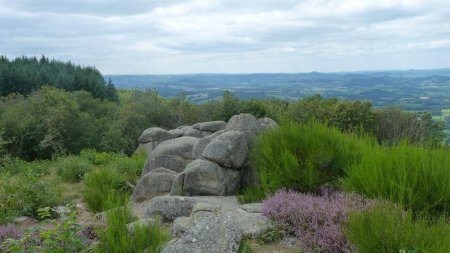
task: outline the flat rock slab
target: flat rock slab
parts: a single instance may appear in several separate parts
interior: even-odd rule
[[[139,138],[138,139],[139,143],[145,144],[146,143],[156,141],[162,141],[172,139],[176,137],[177,136],[164,129],[157,127],[153,127],[145,130],[143,132]]]
[[[214,132],[225,129],[225,128],[227,124],[225,121],[212,121],[210,122],[204,122],[195,124],[192,126],[194,129],[198,129],[202,131],[207,131]]]
[[[234,253],[238,252],[241,240],[243,235],[241,230],[233,220],[231,216],[223,215],[219,216],[215,216],[209,217],[198,223],[187,231],[184,234],[181,238],[172,240],[167,243],[162,252],[167,253]]]
[[[194,197],[176,196],[171,196],[167,195],[165,196],[159,196],[147,201],[145,201],[139,204],[133,202],[134,213],[139,214],[143,214],[139,216],[145,218],[153,217],[157,215],[161,217],[165,221],[172,221],[179,217],[187,217],[191,215],[194,205],[198,203],[203,203],[220,204],[223,210],[233,210],[238,204],[237,200],[235,196],[226,197],[218,196],[198,196]]]

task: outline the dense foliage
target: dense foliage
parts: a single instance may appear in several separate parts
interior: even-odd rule
[[[333,183],[344,174],[344,169],[357,161],[359,158],[357,137],[346,135],[333,128],[329,128],[322,124],[313,122],[301,125],[297,124],[286,124],[264,134],[257,139],[253,149],[252,160],[260,178],[262,190],[266,193],[272,193],[279,189],[284,187],[309,192],[313,192],[317,191],[319,187],[327,183]]]
[[[83,67],[75,65],[69,62],[67,63],[55,60],[50,60],[44,56],[40,59],[33,57],[22,57],[12,60],[0,55],[0,96],[5,96],[14,93],[26,95],[38,90],[41,86],[48,85],[69,91],[73,91],[84,90],[89,92],[96,98],[106,99],[116,101],[117,95],[114,85],[110,82],[106,84],[100,72],[96,69],[92,67]]]
[[[344,230],[346,235],[349,240],[355,247],[354,251],[364,253],[388,253],[393,252],[416,253],[443,253],[450,252],[450,224],[441,218],[437,221],[432,221],[428,218],[423,216],[415,217],[411,211],[405,211],[401,207],[385,203],[359,213],[354,213],[350,215]]]
[[[387,199],[400,204],[417,211],[423,211],[435,213],[450,213],[450,151],[447,149],[434,149],[414,146],[404,143],[402,143],[387,149],[378,145],[362,145],[360,149],[362,156],[361,161],[348,167],[346,171],[346,175],[343,179],[343,184],[345,189],[362,193],[372,198],[380,198]]]

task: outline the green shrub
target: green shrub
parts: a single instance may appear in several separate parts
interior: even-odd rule
[[[101,167],[97,170],[95,170],[85,175],[84,180],[83,198],[89,208],[93,211],[99,212],[105,210],[106,197],[112,194],[119,196],[127,195],[131,193],[131,189],[127,182],[125,175],[121,174],[115,170],[105,167]]]
[[[140,177],[145,162],[147,158],[147,154],[136,154],[130,157],[123,155],[118,155],[114,156],[106,166],[111,170],[115,170],[121,174],[125,176],[130,183],[135,184]]]
[[[90,165],[88,161],[79,156],[68,156],[59,158],[56,162],[57,170],[57,174],[62,177],[63,180],[67,182],[78,182],[82,180],[84,175],[91,170],[92,166]]]
[[[445,222],[445,218],[435,222],[431,222],[425,218],[418,217],[414,221],[412,212],[404,211],[400,207],[385,203],[363,212],[351,214],[348,219],[345,230],[347,237],[355,247],[356,252],[367,253],[399,252],[408,253],[445,253],[450,252],[450,225]]]
[[[19,159],[8,159],[2,163],[0,170],[1,173],[7,173],[10,175],[15,175],[19,174],[24,175],[35,177],[40,177],[48,175],[51,173],[51,167],[52,161],[39,161],[39,160],[31,162],[27,162],[23,160]]]
[[[111,210],[106,212],[106,229],[100,232],[100,243],[95,252],[116,253],[121,253],[160,252],[162,246],[169,238],[169,234],[161,229],[158,221],[144,225],[136,224],[133,228],[131,234],[128,229],[126,224],[130,222],[131,212],[129,206],[125,198],[110,195],[104,206]]]
[[[281,188],[286,188],[304,191],[315,192],[322,185],[326,183],[334,183],[339,176],[343,175],[343,169],[357,161],[359,154],[358,149],[359,141],[355,136],[343,134],[334,128],[329,128],[322,124],[314,122],[310,122],[302,125],[294,124],[286,124],[265,133],[258,137],[254,145],[252,152],[252,158],[254,165],[261,180],[262,189],[265,193],[274,192]]]
[[[239,202],[239,203],[243,204],[248,203],[253,203],[262,201],[266,196],[266,194],[262,188],[263,187],[257,186],[251,186],[241,190],[242,191],[238,194],[237,198]]]
[[[359,192],[371,198],[383,198],[403,205],[416,211],[444,212],[449,213],[450,207],[450,154],[449,150],[443,149],[433,149],[413,146],[406,143],[402,143],[390,148],[386,148],[376,145],[371,146],[369,145],[361,147],[362,158],[360,163],[356,163],[350,166],[346,171],[347,176],[343,178],[343,186],[346,190]]]
[[[242,241],[241,239],[240,247],[238,253],[252,253],[254,252],[249,241],[247,239],[243,239]]]
[[[30,176],[19,176],[15,177],[2,177],[0,184],[0,211],[6,213],[14,213],[20,215],[30,216],[35,218],[39,218],[37,214],[37,209],[49,206],[52,207],[60,205],[64,202],[63,201],[60,188],[53,182],[47,179],[41,179]]]

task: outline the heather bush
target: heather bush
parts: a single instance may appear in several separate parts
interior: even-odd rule
[[[64,181],[69,182],[78,182],[82,180],[84,175],[92,169],[92,167],[88,161],[78,156],[69,156],[65,157],[61,157],[56,160],[57,173]]]
[[[349,191],[356,191],[371,198],[383,198],[402,205],[417,212],[423,211],[427,212],[440,214],[443,212],[450,214],[450,151],[447,149],[434,149],[414,146],[404,143],[389,148],[385,148],[377,145],[371,146],[363,146],[361,149],[362,157],[361,162],[351,165],[346,171],[346,175],[343,179],[343,188]]]
[[[278,128],[268,131],[258,137],[252,150],[252,160],[259,176],[261,180],[261,186],[264,193],[274,192],[282,187],[302,191],[313,192],[317,191],[320,186],[327,183],[335,183],[338,177],[343,176],[344,168],[356,162],[359,158],[359,154],[358,150],[360,142],[356,136],[343,134],[338,130],[334,128],[330,128],[320,123],[310,122],[302,125],[294,124],[287,124],[283,125]]]
[[[356,252],[367,253],[401,252],[402,253],[446,253],[450,252],[450,224],[445,222],[445,218],[440,218],[434,221],[422,216],[416,216],[410,211],[406,211],[399,206],[387,203],[382,203],[370,209],[357,213],[351,213],[348,218],[344,231],[348,239],[354,246]]]
[[[355,194],[346,194],[325,189],[321,191],[321,196],[309,194],[300,193],[293,191],[280,190],[273,196],[263,202],[262,210],[262,214],[273,220],[283,227],[289,232],[294,234],[300,241],[303,251],[307,253],[312,252],[347,252],[352,248],[342,230],[347,218],[349,212],[362,210],[373,204],[366,200]]]
[[[10,238],[15,239],[19,239],[21,235],[20,231],[15,225],[11,224],[6,224],[8,225],[0,225],[0,252],[2,252],[2,248],[1,245],[5,240]]]
[[[76,220],[76,213],[72,211],[67,215],[63,214],[59,221],[55,220],[51,220],[51,227],[47,227],[42,229],[38,227],[28,229],[21,237],[11,238],[8,239],[3,242],[2,246],[5,252],[52,252],[56,253],[75,252],[83,252],[87,247],[88,238],[84,237],[81,232],[83,229]]]

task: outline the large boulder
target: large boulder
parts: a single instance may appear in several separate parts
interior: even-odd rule
[[[232,117],[230,119],[225,129],[225,131],[240,131],[244,133],[248,139],[249,140],[251,140],[259,131],[259,125],[258,121],[255,116],[254,116],[250,114],[240,114]]]
[[[176,172],[182,172],[189,161],[192,160],[192,149],[198,139],[194,137],[180,137],[174,139],[168,140],[161,143],[152,151],[147,160],[143,171],[142,175],[144,175],[150,171],[157,168],[162,167],[172,170]]]
[[[245,163],[247,157],[248,151],[247,141],[244,133],[237,131],[229,131],[221,134],[216,137],[207,145],[202,154],[202,157],[209,160],[217,163],[225,167],[236,169],[240,169]]]
[[[203,152],[206,147],[212,140],[212,139],[225,132],[222,130],[220,130],[210,135],[202,138],[197,141],[197,142],[194,146],[192,152],[192,158],[194,159],[198,159],[202,158],[202,156]]]
[[[157,127],[153,127],[145,130],[144,131],[138,139],[139,143],[146,143],[156,141],[163,141],[175,138],[176,136],[168,131],[164,129]]]
[[[227,124],[225,121],[212,121],[210,122],[204,122],[195,124],[192,126],[195,130],[196,129],[203,131],[207,131],[214,132],[225,129],[225,128]]]
[[[190,196],[201,195],[215,195],[222,196],[235,194],[238,191],[240,183],[240,172],[235,170],[224,168],[213,162],[199,159],[188,164],[184,173],[183,193]]]
[[[278,125],[273,119],[266,117],[265,118],[261,118],[257,120],[258,126],[258,134],[266,130],[278,127]]]
[[[242,232],[236,223],[229,216],[223,215],[221,216],[211,216],[200,222],[184,233],[182,237],[178,239],[173,239],[166,244],[162,252],[165,253],[190,253],[194,252],[199,253],[234,253],[238,252],[242,236]]]
[[[158,168],[146,174],[140,178],[135,187],[131,196],[131,200],[138,202],[154,198],[154,197],[164,195],[170,192],[172,184],[177,175],[177,173],[173,171],[163,168]]]

